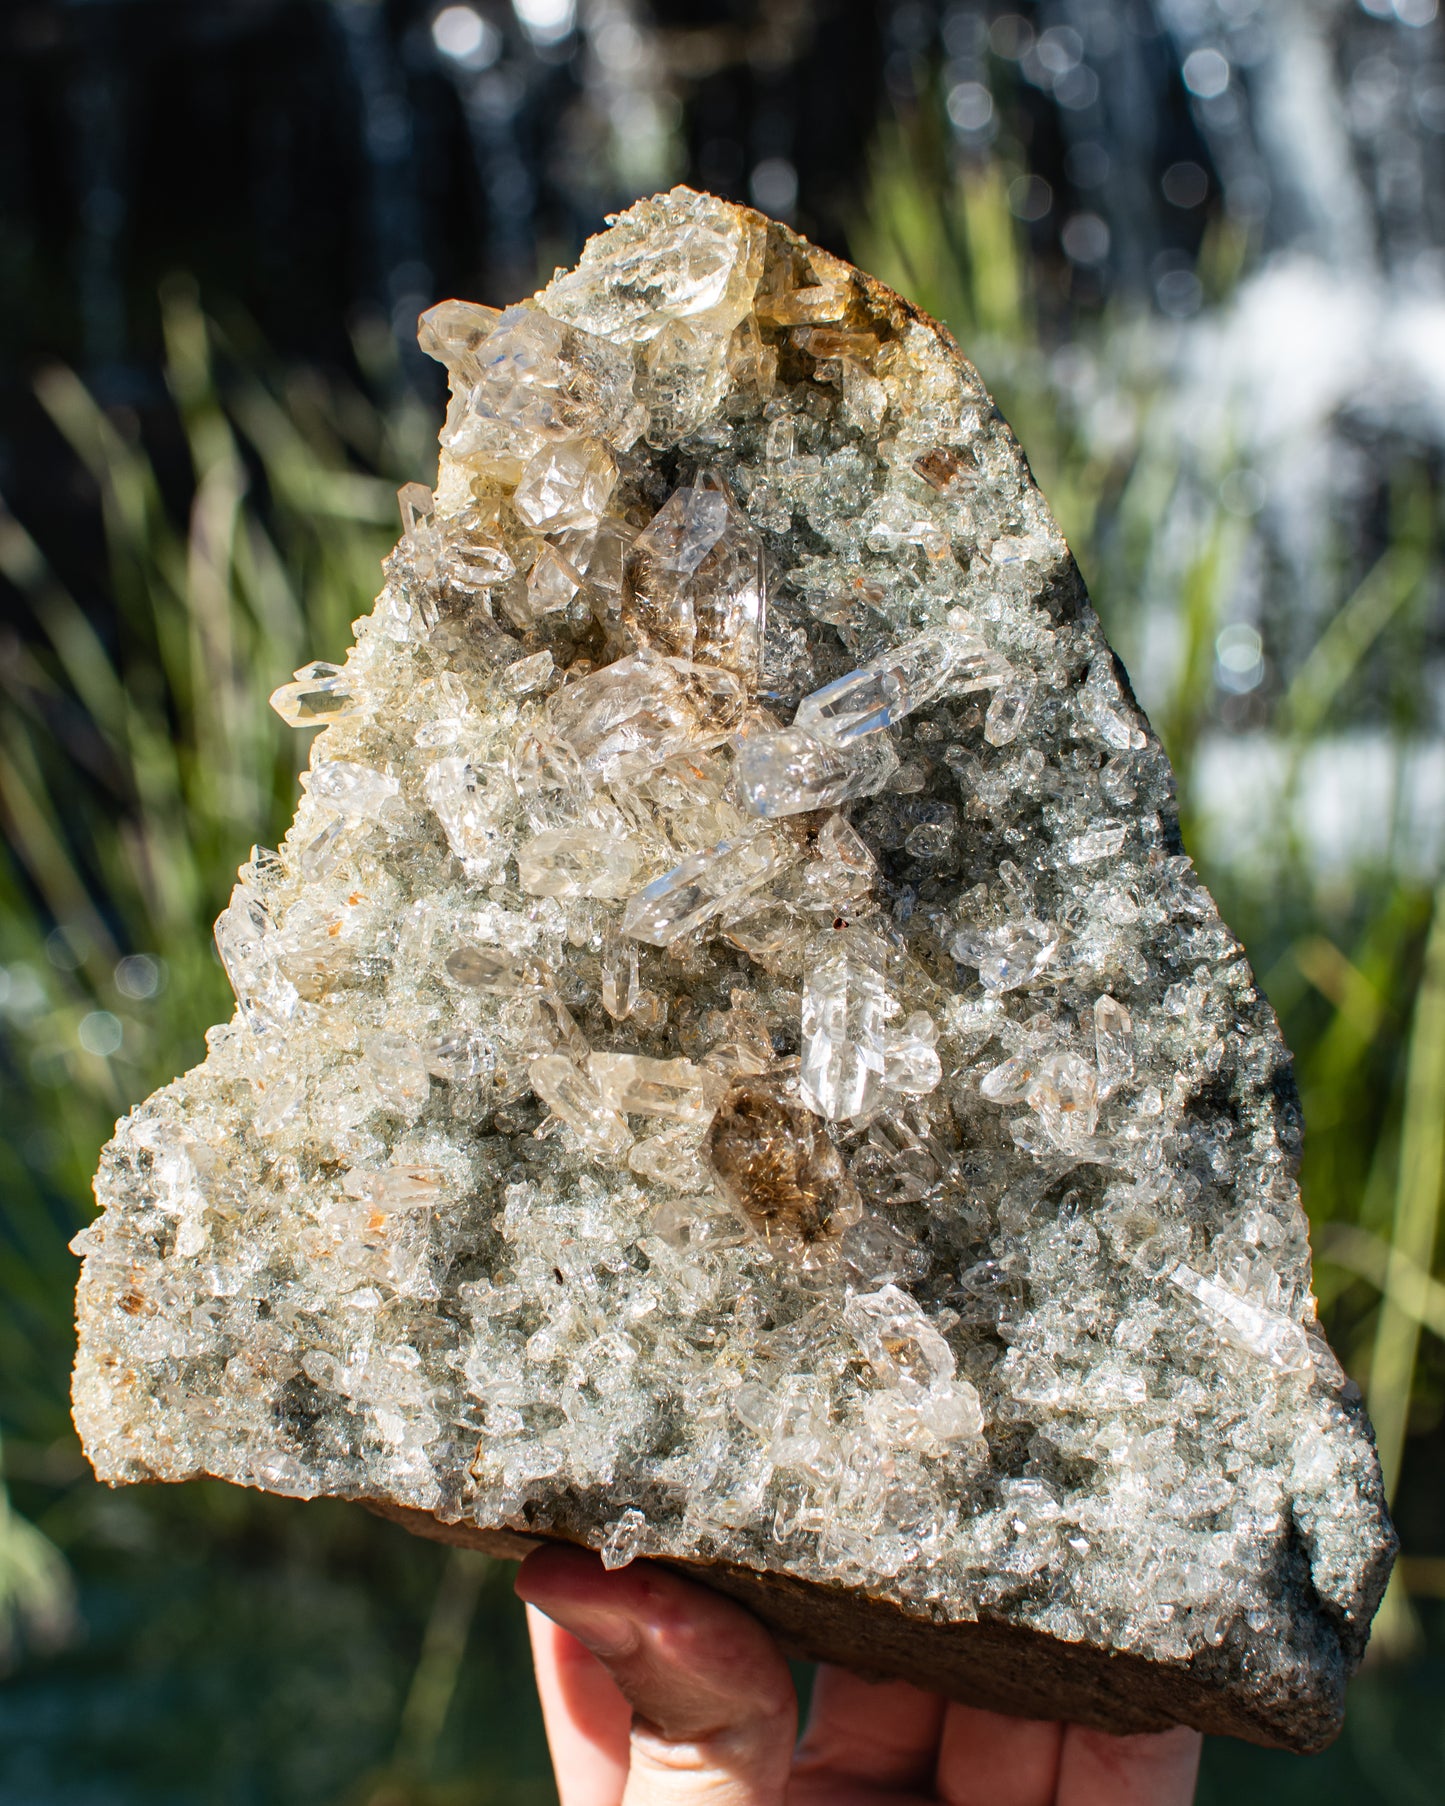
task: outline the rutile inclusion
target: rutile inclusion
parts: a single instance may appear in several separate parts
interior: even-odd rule
[[[1298,1189],[1299,1115],[1274,1016],[1179,844],[1171,778],[1012,437],[949,337],[883,288],[754,213],[681,189],[630,208],[534,300],[501,311],[448,300],[422,317],[421,340],[452,380],[437,488],[402,491],[403,534],[344,665],[309,664],[271,699],[287,722],[318,728],[293,825],[278,852],[253,850],[215,932],[238,1011],[209,1034],[207,1059],[120,1121],[95,1183],[103,1214],[83,1233],[75,1416],[97,1473],[113,1482],[210,1474],[288,1494],[359,1497],[445,1536],[500,1530],[589,1541],[612,1566],[643,1554],[697,1564],[809,1647],[1010,1707],[1136,1730],[1177,1719],[1305,1748],[1331,1735],[1393,1552],[1368,1425],[1317,1327]],[[872,1626],[862,1640],[827,1616],[843,1602]]]

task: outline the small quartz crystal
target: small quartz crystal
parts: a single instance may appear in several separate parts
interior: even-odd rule
[[[601,829],[586,828],[546,830],[525,843],[517,852],[518,877],[523,890],[533,895],[553,897],[580,896],[619,899],[630,895],[639,858],[635,846]]]
[[[728,1084],[724,1078],[687,1060],[656,1060],[633,1054],[595,1052],[589,1055],[588,1070],[608,1104],[620,1113],[663,1117],[698,1126],[708,1123]]]
[[[1008,668],[974,635],[958,632],[917,636],[802,699],[793,724],[827,742],[844,745],[862,735],[877,732],[952,690],[960,693],[1001,682]]]
[[[521,979],[515,959],[500,948],[461,946],[448,953],[443,961],[445,973],[460,985],[496,996],[507,996],[516,990]]]
[[[1280,1370],[1309,1372],[1313,1366],[1307,1335],[1297,1322],[1260,1306],[1190,1268],[1182,1262],[1170,1274],[1171,1282],[1199,1304],[1207,1319],[1218,1325],[1227,1338],[1259,1359]]]
[[[743,901],[798,855],[797,843],[781,830],[764,829],[714,845],[688,857],[630,899],[622,915],[622,933],[664,947]]]
[[[885,1070],[885,1027],[891,1005],[880,973],[864,952],[834,946],[808,971],[801,1012],[802,1056],[799,1084],[800,1098],[820,1116],[831,1121],[865,1115],[878,1102]]]
[[[271,706],[290,725],[298,727],[321,726],[356,713],[360,706],[359,700],[343,668],[323,661],[314,661],[297,671],[292,682],[277,689],[270,698]]]
[[[626,1123],[596,1080],[577,1066],[568,1055],[549,1054],[532,1061],[528,1076],[537,1097],[574,1131],[584,1148],[609,1160],[625,1156],[632,1139]]]
[[[899,767],[898,754],[890,739],[875,735],[845,746],[797,728],[775,732],[752,732],[741,738],[737,746],[737,787],[747,809],[756,816],[771,817],[794,815],[839,805],[880,791]]]
[[[595,527],[616,484],[616,465],[601,441],[575,439],[543,444],[523,468],[512,503],[524,523],[538,531],[551,532]]]
[[[708,674],[688,662],[639,651],[559,689],[548,702],[548,718],[553,731],[569,746],[585,768],[608,780],[624,775],[638,775],[687,750],[699,750],[724,738],[741,705],[742,691],[735,678],[720,671]]]
[[[766,617],[766,564],[761,540],[735,502],[724,479],[714,470],[703,470],[692,484],[678,489],[633,544],[630,600],[622,613],[637,635],[684,658],[727,667],[755,683],[762,666]]]

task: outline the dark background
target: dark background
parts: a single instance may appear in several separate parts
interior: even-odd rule
[[[864,0],[696,1],[582,10],[599,28],[539,43],[507,4],[477,4],[495,38],[496,58],[475,69],[438,49],[430,25],[441,8],[417,0],[11,0],[0,16],[0,493],[48,544],[68,542],[76,525],[67,459],[37,410],[28,385],[36,365],[57,357],[78,370],[101,401],[138,410],[152,436],[165,429],[158,286],[178,269],[193,277],[208,305],[246,320],[277,358],[350,366],[358,326],[381,324],[396,336],[399,381],[437,402],[442,376],[414,347],[415,315],[436,296],[456,294],[498,303],[522,295],[636,191],[614,150],[631,130],[606,61],[607,31],[646,30],[650,78],[642,82],[621,47],[622,81],[659,95],[669,146],[654,173],[786,213],[815,240],[846,256],[876,125],[887,114],[917,115],[965,22],[1016,17],[1068,30],[1080,7],[876,6]],[[1198,166],[1217,200],[1219,184],[1180,78],[1178,48],[1148,0],[1101,9],[1113,23],[1112,82],[1092,139],[1113,165],[1106,195],[1114,245],[1105,267],[1070,270],[1057,239],[1070,210],[1074,114],[1028,80],[1018,84],[1010,129],[1059,200],[1028,228],[1033,250],[1048,273],[1053,320],[1115,292],[1147,295],[1162,262],[1191,268],[1210,208],[1170,206],[1159,185],[1171,165]]]

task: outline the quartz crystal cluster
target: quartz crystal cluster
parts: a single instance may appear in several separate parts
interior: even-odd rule
[[[237,1013],[209,1034],[207,1059],[121,1121],[96,1181],[103,1214],[84,1232],[75,1415],[96,1471],[112,1482],[209,1474],[292,1495],[340,1494],[466,1526],[578,1537],[612,1563],[669,1556],[887,1602],[912,1623],[1006,1627],[1058,1650],[1131,1657],[1182,1680],[1172,1704],[1079,1708],[1125,1727],[1180,1717],[1296,1745],[1327,1737],[1387,1571],[1391,1544],[1368,1427],[1317,1326],[1296,1173],[1301,1121],[1274,1017],[1179,843],[1170,776],[1010,432],[948,336],[883,288],[756,214],[681,189],[630,208],[533,300],[502,310],[449,300],[422,316],[421,341],[452,382],[437,487],[402,490],[403,534],[344,665],[310,664],[271,699],[288,723],[320,729],[282,847],[253,851],[215,928]]]

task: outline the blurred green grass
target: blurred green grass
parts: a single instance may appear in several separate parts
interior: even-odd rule
[[[21,1803],[214,1801],[389,1806],[551,1798],[516,1610],[502,1568],[420,1544],[339,1505],[298,1505],[212,1485],[107,1495],[86,1476],[67,1417],[74,1231],[88,1214],[88,1179],[117,1112],[200,1056],[204,1028],[231,1008],[208,930],[250,841],[274,842],[290,816],[302,746],[267,710],[266,694],[308,657],[338,658],[396,531],[394,488],[431,468],[435,422],[397,387],[382,335],[358,342],[359,387],[275,368],[239,326],[222,333],[180,281],[163,293],[169,392],[191,463],[184,512],[167,498],[132,420],[102,408],[69,371],[43,372],[37,395],[92,483],[104,527],[115,628],[104,639],[21,524],[0,508],[0,571],[32,611],[0,659],[0,800],[9,848],[0,868],[0,1374],[0,1414],[13,1507],[0,1500],[0,1651],[8,1624],[16,1667],[0,1696],[0,1797]],[[1297,773],[1320,733],[1339,724],[1438,584],[1439,503],[1428,469],[1404,456],[1387,474],[1392,499],[1384,547],[1360,570],[1343,551],[1321,633],[1271,691],[1266,726],[1290,752],[1268,826],[1279,857],[1266,869],[1219,855],[1201,864],[1282,1014],[1311,1125],[1303,1184],[1316,1235],[1318,1289],[1341,1355],[1368,1392],[1389,1480],[1438,1501],[1444,1291],[1433,1277],[1445,1149],[1445,896],[1396,855],[1324,881],[1310,863]],[[952,169],[924,130],[882,137],[853,243],[856,259],[951,325],[1017,431],[1126,660],[1143,641],[1146,608],[1175,617],[1174,661],[1145,698],[1178,769],[1187,839],[1195,822],[1200,744],[1219,725],[1213,653],[1238,567],[1240,521],[1215,498],[1164,591],[1153,561],[1156,527],[1183,475],[1163,416],[1164,387],[1137,317],[1115,309],[1080,330],[1131,409],[1135,431],[1101,451],[1062,396],[1003,162]],[[1201,1799],[1437,1798],[1445,1653],[1437,1568],[1419,1560],[1390,1599],[1379,1662],[1358,1681],[1341,1745],[1307,1762],[1219,1744],[1207,1757]],[[1223,228],[1206,242],[1199,279],[1213,301],[1226,297],[1250,250]],[[1392,674],[1390,730],[1405,736],[1426,710]]]

